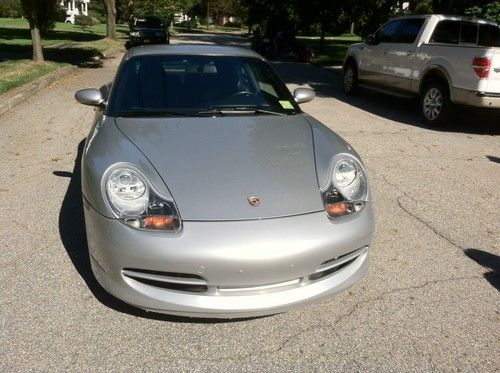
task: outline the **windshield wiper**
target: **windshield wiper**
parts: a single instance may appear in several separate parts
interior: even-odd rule
[[[277,115],[284,116],[289,114],[287,113],[279,112],[275,111],[258,108],[244,107],[234,107],[228,108],[210,108],[205,111],[199,111],[198,114],[203,115],[217,115],[221,116],[228,115],[239,115],[258,114],[273,115]]]
[[[199,116],[198,113],[186,112],[182,112],[163,110],[137,110],[135,111],[131,111],[121,112],[116,114],[117,117],[138,117],[159,116],[159,117],[166,116],[183,116],[188,117],[195,116]]]

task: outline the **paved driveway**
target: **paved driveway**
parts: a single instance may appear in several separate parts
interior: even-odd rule
[[[0,371],[48,370],[101,371],[118,370],[175,371],[457,371],[492,372],[500,368],[499,222],[500,148],[497,113],[462,111],[451,131],[430,130],[420,126],[415,103],[370,93],[351,99],[340,94],[340,76],[305,64],[277,63],[276,68],[291,87],[305,83],[315,88],[319,97],[303,107],[353,144],[365,161],[373,185],[378,227],[372,249],[371,273],[355,287],[328,300],[276,316],[241,321],[215,322],[149,314],[132,308],[105,294],[90,275],[80,201],[79,156],[93,116],[92,108],[77,105],[72,96],[78,88],[101,85],[113,77],[119,58],[108,60],[102,69],[81,70],[48,88],[0,118],[0,282],[1,321]],[[240,43],[236,36],[222,36],[225,44]],[[202,35],[204,43],[222,40]],[[183,40],[195,41],[197,35],[182,35]]]

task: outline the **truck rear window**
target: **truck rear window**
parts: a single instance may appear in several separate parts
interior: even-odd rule
[[[452,20],[443,20],[438,23],[429,42],[434,43],[457,44],[462,44],[486,47],[496,47],[500,46],[500,27],[490,24],[477,23],[464,21]]]

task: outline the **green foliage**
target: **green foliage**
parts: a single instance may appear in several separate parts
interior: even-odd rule
[[[93,22],[92,17],[80,14],[75,16],[75,24],[81,26],[85,29],[93,25]]]
[[[19,0],[0,0],[0,17],[11,18],[18,18],[22,16],[23,14],[22,8]]]
[[[415,1],[410,1],[410,10],[412,14],[428,14],[433,13],[433,7],[432,0],[413,0]]]
[[[488,19],[496,22],[500,25],[500,1],[494,1],[483,6],[474,6],[469,8],[465,10],[465,14],[476,17]]]
[[[25,16],[28,20],[30,24],[30,28],[37,27],[42,35],[45,35],[51,30],[55,27],[55,22],[58,6],[58,2],[55,0],[21,0],[21,5]]]

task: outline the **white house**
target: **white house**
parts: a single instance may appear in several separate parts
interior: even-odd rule
[[[88,4],[91,0],[61,0],[59,5],[66,9],[67,16],[65,22],[75,24],[75,16],[81,14],[87,16],[88,14]]]

